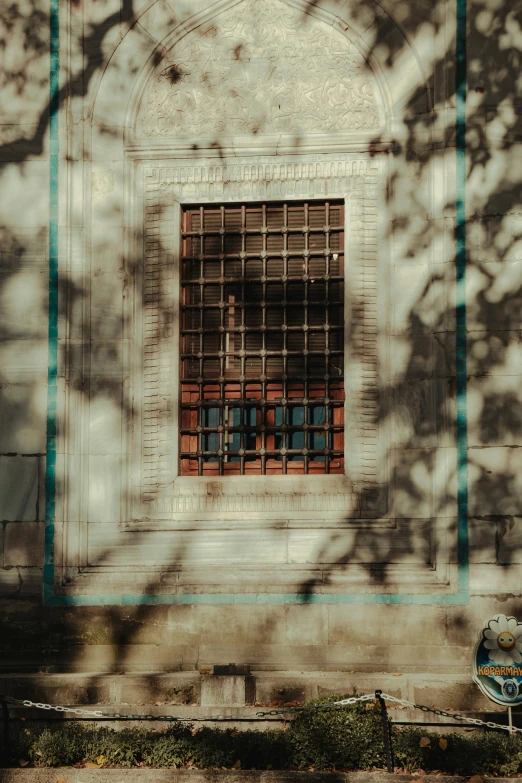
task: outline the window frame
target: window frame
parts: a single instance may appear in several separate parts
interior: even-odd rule
[[[134,262],[131,338],[136,342],[129,385],[132,413],[128,429],[127,461],[132,490],[122,501],[122,527],[130,529],[181,529],[189,523],[221,525],[247,519],[269,526],[276,520],[315,520],[316,525],[340,524],[342,520],[385,517],[388,513],[387,464],[383,434],[378,425],[379,352],[379,319],[387,309],[378,303],[382,295],[377,287],[378,265],[383,262],[378,250],[377,213],[383,164],[357,153],[316,156],[316,163],[310,162],[311,156],[289,156],[289,162],[273,166],[273,156],[262,156],[232,161],[200,160],[189,166],[187,160],[133,160],[136,213],[143,215],[143,229],[133,234],[131,258]],[[172,389],[179,390],[179,261],[182,206],[197,203],[279,202],[283,200],[344,200],[345,230],[345,472],[341,475],[251,476],[179,476],[177,456],[179,452],[178,402],[172,399]],[[163,417],[162,432],[151,437],[146,431],[145,388],[148,372],[144,362],[145,311],[141,304],[147,301],[147,248],[160,245],[164,298],[160,308],[169,332],[156,351],[163,385],[159,399],[171,398],[156,418]],[[158,445],[152,467],[143,456],[152,439]],[[142,479],[148,476],[157,495],[148,495]],[[308,172],[302,186],[295,182],[297,169]],[[354,334],[359,346],[354,348]]]

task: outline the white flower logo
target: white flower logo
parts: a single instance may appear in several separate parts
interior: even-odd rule
[[[499,615],[496,619],[490,621],[487,629],[484,630],[484,647],[489,650],[489,659],[499,665],[511,665],[513,662],[518,663],[522,663],[522,624],[518,624],[517,620],[513,617],[509,618],[503,615]]]

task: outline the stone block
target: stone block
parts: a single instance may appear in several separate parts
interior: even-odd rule
[[[316,698],[334,695],[352,695],[354,691],[360,694],[372,693],[379,689],[398,698],[407,698],[407,678],[398,679],[399,673],[395,676],[384,672],[373,674],[367,672],[353,671],[340,676],[331,677],[318,680]]]
[[[451,447],[437,448],[433,453],[432,485],[433,487],[433,508],[437,515],[443,517],[456,517],[458,514],[458,500],[457,496],[458,485],[457,481],[458,475],[458,471],[457,448]]]
[[[2,312],[2,325],[0,329],[0,334],[4,335],[13,340],[43,338],[47,338],[48,318],[47,305],[48,283],[48,275],[43,269],[23,268],[0,276],[1,285],[0,305]]]
[[[171,644],[180,639],[187,643],[196,643],[203,639],[210,643],[222,644],[227,641],[243,644],[268,642],[278,644],[285,643],[287,630],[284,606],[261,605],[254,606],[240,605],[194,605],[190,606],[170,606],[168,612]],[[207,572],[207,580],[213,579]]]
[[[510,445],[519,443],[522,433],[522,418],[520,412],[522,408],[522,373],[510,375],[488,375],[469,379],[467,387],[467,405],[468,443],[470,447],[481,446],[495,446]]]
[[[47,376],[47,340],[8,340],[0,346],[0,362],[3,380],[11,384],[29,384],[39,381],[45,381]]]
[[[424,684],[417,683],[413,684],[413,699],[415,703],[445,710],[452,709],[462,709],[462,704],[466,710],[476,710],[491,709],[491,703],[487,697],[483,695],[476,685],[470,681],[469,683],[436,681],[432,682],[428,679]]]
[[[403,670],[425,673],[428,668],[432,671],[447,671],[451,673],[469,671],[471,656],[471,644],[475,640],[465,640],[465,644],[461,646],[443,646],[442,641],[440,645],[426,646],[423,639],[419,637],[414,644],[409,643],[404,645],[391,645],[389,649],[389,664],[393,670]]]
[[[110,683],[107,677],[84,677],[76,675],[61,675],[57,676],[41,675],[36,675],[32,677],[15,677],[11,680],[9,695],[15,698],[28,699],[39,702],[45,702],[67,706],[72,705],[84,705],[107,704],[111,703],[110,690]]]
[[[32,597],[33,601],[36,595],[40,598],[42,591],[43,567],[21,567],[17,569],[19,575],[20,585],[19,594],[21,598],[28,597]]]
[[[517,329],[512,331],[502,330],[474,330],[467,333],[467,371],[470,376],[498,376],[515,376],[519,377],[522,373],[522,348],[520,340],[520,333]]]
[[[3,199],[2,214],[3,225],[13,227],[30,227],[34,229],[40,229],[48,226],[49,161],[40,159],[25,161],[23,166],[17,166],[7,163],[0,164],[0,173],[4,193],[9,197]],[[27,194],[31,193],[30,208],[27,208]],[[7,105],[4,100],[1,105]]]
[[[40,522],[11,522],[6,525],[4,545],[4,566],[16,566],[20,567],[35,566],[43,566],[44,530],[44,524]]]
[[[95,227],[95,242],[93,246],[93,258],[94,262],[93,271],[94,276],[104,276],[107,283],[115,286],[122,283],[125,278],[123,252],[123,245],[119,244],[121,240],[124,215],[123,160],[104,160],[100,163],[93,164],[92,177],[92,220]],[[112,279],[106,273],[117,264],[119,274]],[[103,267],[102,256],[107,260],[107,271]],[[107,145],[109,154],[111,145]],[[105,232],[110,226],[110,233]]]
[[[93,341],[98,345],[108,342],[120,340],[123,335],[123,309],[124,275],[122,268],[123,261],[122,248],[122,233],[120,229],[110,228],[111,235],[107,236],[108,227],[98,224],[99,237],[93,250],[93,269],[91,287],[91,326]]]
[[[469,586],[470,594],[476,596],[487,596],[498,595],[502,598],[507,594],[512,594],[518,596],[522,596],[522,584],[520,566],[514,564],[511,566],[503,567],[498,565],[479,563],[480,564],[471,563],[469,570]]]
[[[164,674],[141,677],[128,675],[120,680],[121,686],[120,700],[122,704],[145,704],[160,701],[168,704],[189,705],[199,704],[200,685],[201,675],[188,672],[178,672],[171,674]]]
[[[327,643],[328,629],[328,615],[326,606],[312,605],[287,606],[287,640],[289,644],[301,644],[306,645]]]
[[[447,639],[449,645],[467,645],[476,641],[485,621],[497,614],[513,615],[522,621],[520,610],[520,597],[504,594],[499,591],[497,595],[479,596],[471,596],[466,607],[447,607]],[[505,570],[496,568],[494,571],[500,572],[501,577]],[[498,590],[498,585],[494,583],[493,588]],[[515,569],[520,572],[519,568]]]
[[[449,446],[454,445],[455,435],[454,435],[451,398],[454,397],[450,383],[444,379],[431,379],[416,381],[406,381],[396,385],[393,391],[393,439],[395,445],[408,448],[419,448]]]
[[[37,514],[38,480],[38,457],[11,456],[0,456],[0,521],[18,521],[23,522],[36,520]]]
[[[18,570],[12,567],[10,568],[0,568],[0,596],[13,596],[18,594],[20,590],[20,580]]]
[[[440,332],[435,334],[414,332],[413,334],[403,335],[393,337],[391,343],[391,353],[392,375],[395,382],[406,380],[448,377],[455,374],[455,337],[453,333]]]
[[[198,659],[198,652],[196,648],[185,645],[163,645],[141,644],[132,645],[104,644],[92,645],[88,644],[74,647],[72,655],[70,647],[63,647],[53,651],[53,666],[56,671],[85,673],[90,672],[152,672],[188,670],[194,670]]]
[[[518,517],[510,517],[498,521],[498,561],[500,565],[505,566],[522,563],[522,518]],[[490,525],[494,530],[497,526],[492,521]]]
[[[429,264],[425,263],[416,264],[411,260],[395,264],[392,273],[393,307],[393,323],[392,327],[395,334],[411,334],[414,330],[419,328],[419,324],[415,317],[413,312],[423,292],[431,277],[431,270]],[[395,257],[401,250],[397,246],[397,238],[395,237],[394,253]]]
[[[394,451],[395,459],[393,504],[393,516],[409,518],[414,517],[433,517],[433,468],[435,456],[435,450],[429,449],[398,449]]]
[[[2,383],[0,390],[0,452],[4,453],[25,454],[33,454],[45,452],[46,428],[46,413],[47,395],[46,386],[43,380],[40,384],[26,383]]]
[[[212,675],[201,677],[201,707],[242,707],[248,704],[252,704],[254,700],[254,678],[250,676],[232,675]]]
[[[400,645],[411,644],[412,648],[417,644],[444,645],[446,636],[446,616],[444,607],[429,606],[423,607],[421,612],[416,605],[330,605],[328,609],[328,642],[332,645],[371,645],[375,644]]]
[[[384,532],[381,526],[362,526],[357,529],[346,529],[341,536],[335,531],[320,529],[291,530],[288,535],[289,563],[315,563],[338,564],[346,568],[353,564],[364,563],[368,564],[385,563],[428,563],[430,556],[431,521],[427,519],[417,519],[409,520],[399,519],[394,528],[387,528]]]
[[[468,466],[469,515],[479,517],[490,515],[502,516],[522,514],[522,449],[515,447],[503,447],[479,448],[468,449]]]
[[[302,678],[295,678],[289,675],[281,676],[275,674],[268,676],[256,676],[256,703],[267,704],[275,702],[283,704],[296,701],[303,703],[310,700],[316,696],[313,683]]]
[[[166,622],[168,606],[117,606],[109,608],[81,606],[63,609],[52,623],[52,638],[54,646],[94,644],[92,645],[104,645],[118,642],[123,645],[162,644],[169,644],[169,636]]]
[[[475,518],[471,517],[468,521],[469,545],[469,562],[476,563],[496,563],[498,555],[497,551],[498,545],[499,525],[501,526],[502,522],[496,519],[488,518]]]
[[[112,454],[117,455],[121,454],[122,444],[122,388],[121,383],[112,381],[98,379],[99,393],[93,392],[91,383],[91,390],[89,410],[89,451],[91,455],[107,455]]]
[[[114,523],[120,521],[121,511],[121,456],[115,456],[93,455],[88,458],[89,474],[89,522],[96,523]]]
[[[224,644],[218,645],[200,644],[198,664],[200,668],[209,668],[218,663],[225,663],[231,660],[239,660],[251,666],[253,670],[286,670],[290,668],[295,671],[345,671],[351,669],[377,666],[381,668],[388,663],[389,646],[377,643],[364,645],[275,645],[266,644],[250,645]]]

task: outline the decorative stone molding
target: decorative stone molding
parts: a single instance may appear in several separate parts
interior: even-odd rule
[[[140,477],[134,493],[139,499],[131,515],[136,524],[141,520],[183,521],[210,515],[215,519],[261,513],[266,519],[283,514],[332,513],[348,518],[386,514],[386,504],[379,500],[379,484],[383,479],[379,470],[377,261],[377,205],[380,174],[379,162],[348,154],[343,156],[293,156],[276,163],[271,156],[240,159],[218,165],[212,159],[189,166],[186,161],[173,165],[171,161],[142,165],[143,209],[143,287],[134,294],[143,303],[141,325],[136,323],[142,348],[135,381],[136,388],[141,377],[141,397],[136,408],[141,426],[135,426],[135,452],[142,456],[135,475]],[[177,356],[179,223],[177,217],[180,203],[291,198],[329,197],[346,199],[347,313],[352,313],[347,335],[350,342],[345,369],[347,388],[346,462],[347,476],[287,477],[230,477],[213,480],[177,476],[178,379]],[[359,501],[361,491],[366,495],[364,510]],[[368,504],[368,489],[378,496]]]
[[[365,60],[356,46],[329,26],[298,9],[276,0],[245,0],[184,37],[169,53],[170,65],[162,64],[147,85],[138,122],[138,138],[188,138],[206,136],[303,132],[333,133],[343,131],[377,130],[381,124],[374,83]]]

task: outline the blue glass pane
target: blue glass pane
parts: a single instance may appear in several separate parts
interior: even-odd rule
[[[288,424],[295,426],[301,426],[304,424],[305,412],[305,408],[300,406],[292,407],[294,406],[288,408]],[[301,449],[305,447],[305,433],[301,431],[299,432],[293,432],[289,433],[288,442],[288,449]],[[288,460],[295,461],[303,461],[303,455],[290,455]]]
[[[288,408],[288,422],[290,425],[299,426],[304,424],[305,408],[300,406],[292,407],[294,406]]]
[[[309,424],[320,425],[325,423],[325,406],[321,405],[315,405],[309,407]]]
[[[241,422],[241,409],[237,408],[228,408],[228,426],[239,426]]]
[[[245,424],[252,427],[256,426],[256,420],[257,408],[245,408]]]
[[[204,427],[217,427],[219,424],[219,408],[203,408],[202,413],[202,423]]]
[[[219,437],[218,433],[207,433],[202,436],[203,450],[206,451],[217,451],[219,448]],[[202,461],[209,462],[218,462],[218,455],[212,455],[210,456],[205,456]]]
[[[245,426],[256,427],[257,421],[257,408],[245,408],[244,414]],[[256,432],[251,432],[249,433],[245,433],[245,448],[248,450],[256,450]]]

